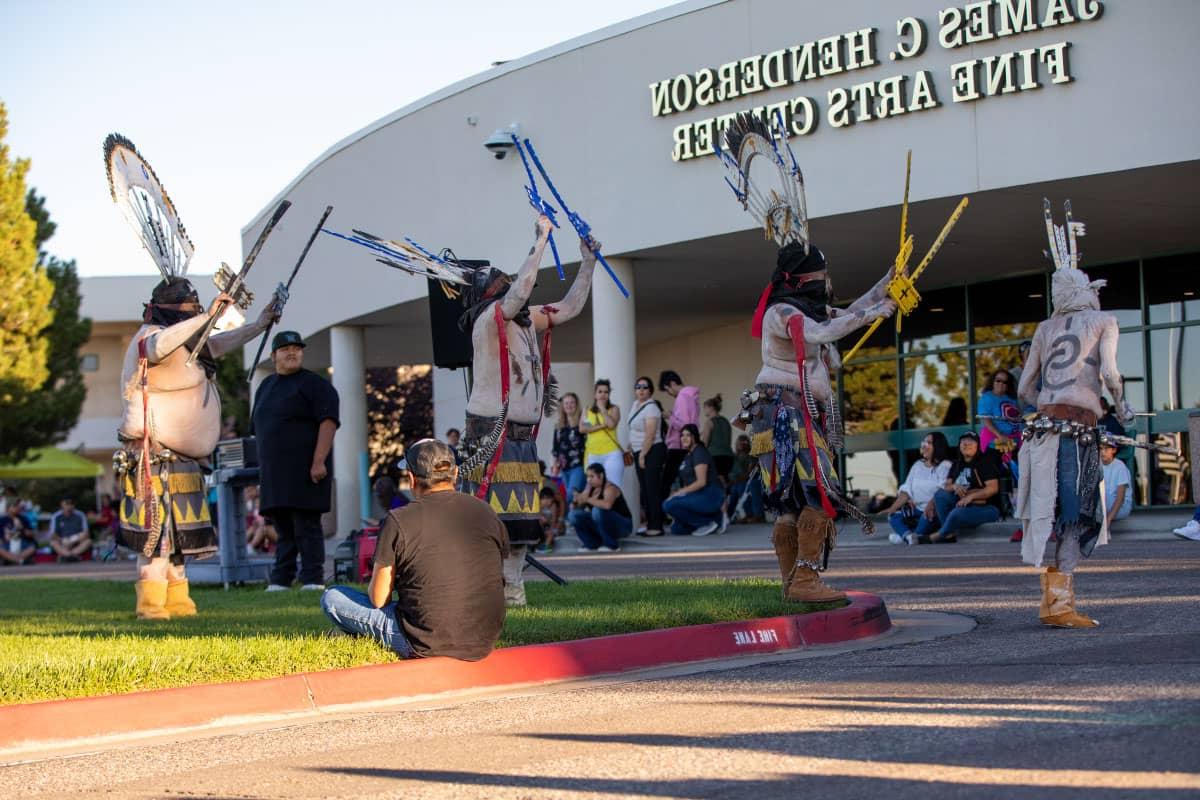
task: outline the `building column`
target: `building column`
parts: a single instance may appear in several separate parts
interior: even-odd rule
[[[339,396],[340,427],[335,437],[333,450],[336,523],[338,536],[343,537],[362,526],[362,498],[364,494],[365,468],[367,461],[367,420],[364,353],[365,349],[364,329],[354,326],[335,326],[330,329],[330,347],[332,371],[332,383]]]
[[[622,416],[618,436],[623,448],[628,446],[628,419],[633,399],[633,385],[635,380],[637,347],[635,323],[635,305],[633,261],[629,259],[607,257],[613,270],[630,293],[629,299],[624,297],[601,265],[597,264],[592,291],[593,355],[594,379],[609,379],[612,387],[611,401],[620,407]],[[639,496],[635,467],[628,467],[625,472],[622,489],[631,508],[636,510]],[[592,398],[589,391],[588,397],[581,397],[582,405],[590,406]]]

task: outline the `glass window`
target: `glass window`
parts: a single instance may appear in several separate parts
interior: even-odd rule
[[[1048,317],[1046,273],[1030,275],[973,285],[968,290],[974,336],[974,342],[979,343],[1028,339],[1032,337],[1038,323]]]
[[[845,460],[845,488],[851,497],[857,499],[861,507],[865,507],[865,502],[879,495],[894,496],[899,484],[894,475],[892,462],[887,451],[866,451],[847,454]]]
[[[970,408],[967,377],[969,373],[967,352],[955,352],[938,355],[914,356],[905,359],[906,406],[914,428],[921,428],[969,424]]]
[[[896,362],[893,358],[880,361],[863,363],[854,361],[842,370],[842,396],[846,433],[852,434],[885,432],[897,418],[898,396]]]
[[[1146,296],[1151,324],[1172,323],[1200,320],[1200,274],[1196,274],[1200,266],[1200,257],[1196,253],[1165,258],[1146,260],[1145,266]]]
[[[80,358],[80,369],[84,372],[94,372],[98,370],[99,366],[99,355],[90,353],[88,354],[83,354]]]
[[[1176,447],[1181,452],[1179,456],[1153,452],[1149,453],[1150,471],[1150,497],[1151,505],[1166,505],[1193,504],[1188,459],[1189,436],[1186,432],[1156,434],[1153,439],[1157,443]]]
[[[1149,411],[1143,343],[1143,333],[1139,331],[1120,333],[1118,349],[1118,369],[1122,376],[1126,399],[1135,411]]]
[[[1141,294],[1137,261],[1121,263],[1094,267],[1083,266],[1085,271],[1092,280],[1106,280],[1106,286],[1100,290],[1101,308],[1116,315],[1121,328],[1142,325]]]
[[[903,318],[900,336],[903,348],[907,352],[923,351],[967,345],[965,309],[965,291],[962,286],[922,292],[922,300],[913,313]]]
[[[1200,361],[1200,326],[1179,327],[1149,331],[1153,378],[1152,395],[1154,408],[1158,410],[1188,409],[1200,407],[1200,369],[1196,369]]]

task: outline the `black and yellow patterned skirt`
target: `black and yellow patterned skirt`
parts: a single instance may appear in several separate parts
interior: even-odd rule
[[[207,502],[204,478],[199,464],[194,460],[178,455],[149,465],[151,490],[149,497],[143,496],[144,477],[138,451],[126,450],[124,460],[130,467],[121,474],[122,495],[120,507],[120,542],[147,557],[166,555],[179,564],[184,556],[205,556],[216,552],[217,541]]]
[[[484,499],[505,524],[511,544],[537,543],[542,537],[539,494],[542,479],[532,425],[509,422],[499,461],[493,473]],[[495,426],[496,418],[468,415],[465,426],[464,441],[469,450],[478,445]],[[461,490],[466,493],[476,495],[488,468],[487,462],[462,475]]]

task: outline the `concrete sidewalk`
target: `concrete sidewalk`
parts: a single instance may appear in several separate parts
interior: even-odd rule
[[[634,535],[622,540],[622,549],[632,552],[688,552],[754,550],[770,550],[771,524],[731,524],[724,534],[701,537],[664,535],[650,538]],[[1130,517],[1115,524],[1111,529],[1113,539],[1127,541],[1165,539],[1174,539],[1172,530],[1185,524],[1192,517],[1189,512],[1173,510],[1136,510]],[[891,547],[888,536],[891,531],[885,516],[875,516],[876,533],[872,536],[865,535],[857,523],[844,520],[838,523],[838,547],[880,546]],[[1008,540],[1020,526],[1017,520],[1011,519],[959,533],[959,544],[986,541]],[[559,539],[552,557],[580,553],[579,541],[570,535]]]

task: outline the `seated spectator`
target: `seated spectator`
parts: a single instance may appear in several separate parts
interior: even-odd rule
[[[1023,422],[1020,404],[1017,398],[1017,383],[1007,370],[1000,369],[994,372],[988,386],[979,398],[978,413],[981,419],[980,445],[983,450],[997,453],[1002,463],[1011,471],[1014,482],[1019,478],[1017,456],[1021,441]]]
[[[403,657],[447,656],[470,661],[482,659],[492,651],[501,632],[505,616],[503,561],[510,553],[506,527],[487,504],[473,496],[456,491],[458,472],[453,451],[441,441],[426,438],[409,447],[407,461],[413,482],[414,502],[388,514],[380,532],[374,557],[374,567],[367,594],[347,586],[333,586],[322,595],[322,609],[337,628],[349,634],[369,636]]]
[[[969,431],[961,435],[958,443],[959,455],[950,470],[945,486],[934,494],[934,499],[941,531],[927,537],[928,542],[941,543],[957,542],[957,532],[1000,520],[999,487],[1000,467],[993,454],[981,452],[977,434]],[[927,539],[917,538],[923,543]]]
[[[724,492],[720,484],[712,458],[700,440],[697,426],[689,423],[682,426],[680,433],[681,448],[686,452],[679,469],[680,488],[672,492],[664,504],[664,511],[673,518],[671,531],[673,535],[705,536],[715,532],[723,533],[729,522],[722,508],[724,501]]]
[[[946,483],[952,464],[948,459],[949,444],[942,432],[935,432],[925,436],[920,445],[921,460],[911,465],[906,481],[900,486],[895,501],[884,511],[893,530],[888,539],[894,544],[907,543],[914,544],[919,537],[927,535],[938,529],[938,516],[934,496]]]
[[[1200,541],[1200,504],[1196,508],[1192,519],[1184,525],[1173,530],[1173,533],[1180,538],[1189,539],[1195,541]]]
[[[762,487],[762,483],[757,474],[757,460],[750,455],[751,445],[749,437],[743,434],[737,438],[733,464],[729,474],[730,486],[727,501],[727,513],[733,520],[748,523],[761,523],[765,521]],[[745,509],[740,508],[744,503]]]
[[[536,551],[545,554],[553,552],[555,539],[564,532],[564,509],[560,494],[555,485],[550,484],[543,487],[539,493],[540,512],[543,535],[542,541]]]
[[[619,548],[619,539],[630,534],[632,530],[632,515],[619,486],[608,480],[603,464],[594,463],[587,466],[585,490],[575,494],[574,509],[567,516],[585,550],[604,552],[616,552]]]
[[[375,481],[372,488],[373,496],[386,516],[388,512],[404,507],[410,502],[397,488],[395,481],[391,477],[383,476]]]
[[[731,440],[732,430],[730,422],[721,415],[722,403],[722,396],[718,394],[704,401],[702,409],[703,417],[700,427],[702,443],[708,451],[713,460],[722,487],[728,487],[728,478],[734,459],[734,453]]]
[[[273,526],[269,524],[261,514],[259,506],[259,487],[251,485],[245,488],[244,497],[246,516],[247,554],[252,555],[259,553],[274,553],[278,535]]]
[[[77,561],[93,547],[87,518],[83,512],[77,509],[72,498],[62,498],[59,511],[53,514],[50,521],[50,545],[57,555],[60,561]]]
[[[1115,521],[1127,518],[1131,512],[1133,501],[1130,473],[1125,464],[1116,458],[1118,447],[1105,439],[1100,446],[1100,454],[1102,465],[1105,494],[1105,511],[1108,525],[1112,525]]]
[[[37,544],[20,515],[18,503],[7,507],[5,512],[0,515],[0,561],[2,565],[12,564],[21,565],[33,563]]]

